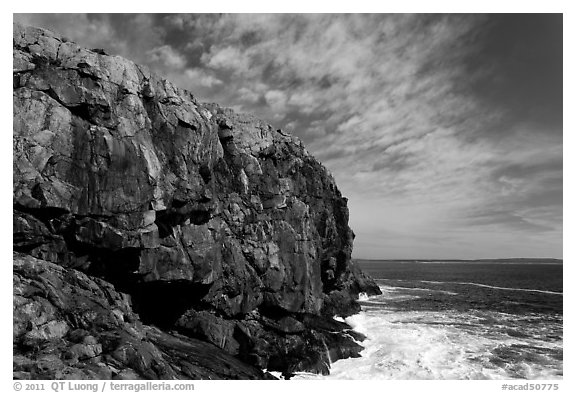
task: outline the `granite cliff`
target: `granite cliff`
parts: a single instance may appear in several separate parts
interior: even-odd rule
[[[354,235],[348,226],[348,205],[328,171],[306,151],[301,141],[257,119],[213,104],[200,104],[192,94],[152,74],[148,69],[98,49],[87,50],[46,30],[14,24],[13,45],[13,231],[14,267],[14,376],[18,378],[269,378],[261,369],[280,371],[287,375],[299,371],[328,373],[331,360],[359,355],[361,336],[332,316],[346,316],[359,311],[358,292],[379,293],[378,287],[350,260]]]

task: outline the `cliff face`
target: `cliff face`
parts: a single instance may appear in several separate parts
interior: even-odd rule
[[[238,375],[214,372],[213,378],[263,377],[256,367],[288,373],[304,370],[328,373],[329,359],[356,356],[361,348],[351,337],[349,327],[332,319],[334,315],[346,316],[360,310],[355,300],[359,292],[378,293],[378,287],[351,262],[353,234],[348,225],[348,207],[327,170],[303,149],[301,142],[261,121],[212,104],[198,103],[194,96],[122,57],[106,55],[102,50],[86,50],[45,30],[14,25],[14,99],[13,159],[14,243],[15,261],[15,307],[42,308],[46,302],[54,309],[41,326],[58,326],[58,334],[39,334],[43,345],[26,339],[39,326],[35,312],[15,313],[15,354],[32,365],[40,355],[31,348],[59,347],[63,366],[81,370],[96,362],[114,378],[124,371],[145,378],[163,378],[172,374],[151,373],[128,362],[116,367],[108,359],[125,344],[124,339],[100,343],[102,330],[123,336],[123,329],[134,330],[151,345],[172,340],[179,341],[171,356],[186,356],[186,345],[211,343],[223,358],[239,359],[248,365]],[[36,265],[59,276],[76,277],[112,292],[129,318],[97,328],[75,316],[84,300],[56,302],[46,292],[24,297],[23,268],[29,281],[39,280]],[[62,354],[79,340],[73,334],[78,329],[85,331],[91,343],[109,348],[101,354],[67,363]],[[82,291],[64,289],[85,284],[62,279],[53,298],[83,297]],[[161,364],[167,353],[131,346],[138,354]],[[22,376],[62,377],[22,366]],[[186,373],[174,371],[177,378],[209,377],[200,371]],[[108,378],[98,372],[91,377]]]

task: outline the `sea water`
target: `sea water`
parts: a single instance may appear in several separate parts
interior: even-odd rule
[[[563,324],[562,265],[545,263],[421,262],[407,262],[367,261],[360,264],[379,284],[382,295],[361,298],[362,312],[345,319],[350,325],[367,336],[360,358],[339,360],[331,365],[331,375],[323,376],[300,373],[295,379],[476,379],[561,379],[563,375]]]

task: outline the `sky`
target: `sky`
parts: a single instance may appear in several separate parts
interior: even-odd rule
[[[101,48],[144,65],[194,94],[200,101],[215,102],[242,112],[251,113],[299,137],[311,153],[330,170],[344,196],[349,199],[350,224],[356,235],[353,257],[373,259],[462,259],[527,257],[562,258],[563,122],[562,14],[119,14],[15,14],[13,20],[53,30],[88,48]]]

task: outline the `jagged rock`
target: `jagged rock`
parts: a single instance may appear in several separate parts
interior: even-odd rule
[[[260,379],[269,377],[257,369],[247,365],[211,344],[176,334],[169,334],[142,324],[132,310],[129,296],[117,292],[112,285],[100,279],[91,277],[73,269],[68,269],[24,254],[14,253],[14,318],[13,322],[14,340],[14,377],[28,379],[203,379]]]
[[[113,289],[132,295],[133,306],[144,322],[204,339],[256,366],[289,373],[301,370],[327,372],[327,366],[323,348],[353,340],[341,330],[321,329],[304,316],[312,314],[330,321],[333,315],[347,316],[359,310],[356,299],[359,292],[379,293],[378,287],[351,262],[353,234],[348,225],[347,200],[341,195],[328,171],[307,152],[299,140],[249,115],[238,114],[214,104],[200,104],[194,96],[125,59],[81,47],[46,30],[14,24],[14,96],[13,164],[14,250],[108,281]],[[138,353],[128,349],[114,352],[118,363],[138,365],[114,374],[129,378],[135,372],[147,379],[167,375],[144,370],[161,352],[141,345]],[[63,325],[58,321],[28,333],[27,341],[58,342],[75,328],[90,330],[94,321],[76,321],[77,326]],[[79,359],[99,351],[97,344],[78,343],[67,349],[70,359]],[[63,366],[54,359],[45,358],[48,370]],[[353,356],[354,349],[340,351],[338,357]],[[170,341],[171,352],[186,345]],[[117,329],[110,316],[104,329]],[[37,315],[50,315],[48,304]],[[104,376],[99,368],[91,375]],[[219,322],[226,328],[213,329]]]
[[[198,311],[190,310],[180,317],[175,326],[182,331],[188,334],[205,340],[212,343],[229,353],[235,355],[239,354],[239,344],[233,337],[235,326],[235,322],[218,317],[207,311]]]

